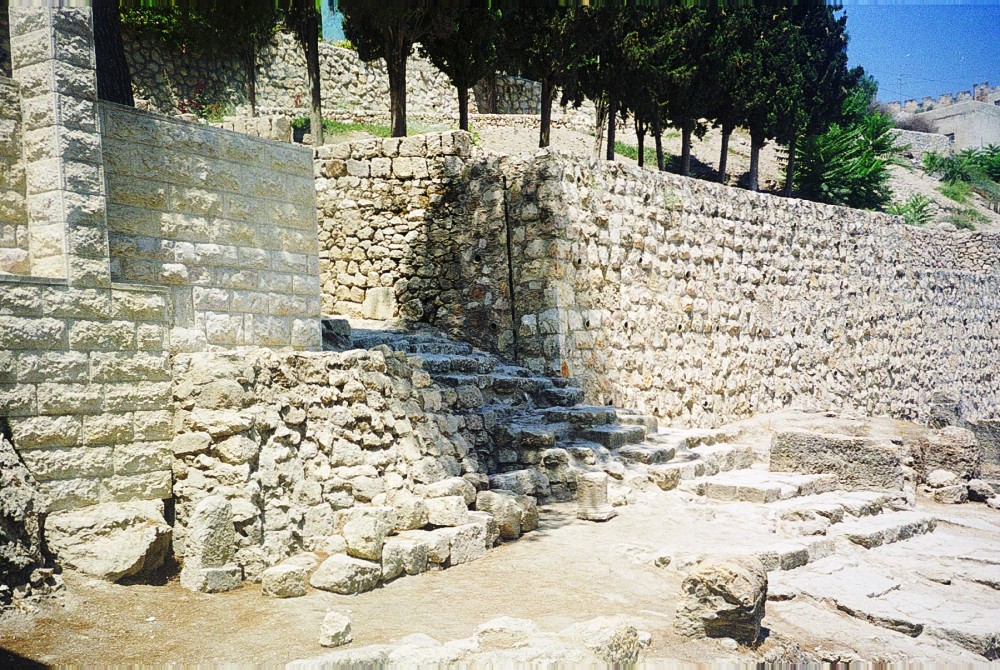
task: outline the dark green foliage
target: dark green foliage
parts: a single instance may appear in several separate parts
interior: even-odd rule
[[[461,130],[469,130],[468,109],[468,91],[481,79],[494,75],[499,61],[499,23],[501,16],[500,11],[486,7],[465,7],[452,11],[442,11],[449,28],[439,33],[430,35],[421,43],[421,52],[439,69],[447,75],[458,92],[460,117],[459,126]]]
[[[923,166],[927,172],[938,176],[946,183],[939,190],[947,197],[961,204],[966,203],[972,191],[984,198],[991,209],[1000,212],[1000,146],[990,145],[981,149],[966,149],[952,155],[943,155],[936,152],[930,152],[924,155]]]
[[[845,122],[832,124],[824,134],[805,138],[801,143],[799,168],[795,175],[795,186],[802,196],[813,200],[863,209],[881,209],[889,204],[891,198],[889,166],[904,165],[900,153],[906,148],[899,145],[894,134],[892,118],[872,107],[875,91],[874,81],[869,79],[858,86],[845,103],[843,113]]]

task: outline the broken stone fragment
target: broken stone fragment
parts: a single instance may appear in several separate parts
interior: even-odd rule
[[[48,548],[56,555],[58,562],[96,577],[115,582],[126,578],[137,579],[148,577],[163,564],[170,547],[171,528],[164,522],[161,502],[136,502],[132,503],[108,503],[53,513],[46,519],[44,532]]]
[[[599,617],[589,621],[573,625],[561,631],[561,635],[574,640],[585,647],[603,661],[614,666],[632,666],[637,662],[640,651],[645,646],[636,627],[623,617]]]
[[[381,561],[383,545],[391,529],[385,520],[376,515],[360,515],[348,521],[343,528],[343,536],[346,542],[347,553],[351,556],[374,561]]]
[[[968,482],[968,499],[975,502],[985,502],[994,497],[996,493],[992,485],[985,481],[980,479],[974,479]]]
[[[754,644],[758,639],[765,610],[768,580],[764,565],[757,557],[714,557],[704,560],[683,582],[681,599],[677,607],[676,624],[679,632],[690,637],[725,637],[732,638],[744,644]]]
[[[347,644],[352,641],[351,624],[349,619],[345,616],[336,612],[328,612],[324,618],[320,628],[319,645],[326,647],[335,647]]]
[[[960,504],[965,503],[968,499],[968,487],[963,483],[936,489],[933,492],[934,501],[943,504]]]
[[[382,579],[387,581],[395,578],[405,573],[409,575],[415,575],[426,571],[428,563],[428,545],[418,540],[399,537],[391,537],[385,543],[382,554]]]

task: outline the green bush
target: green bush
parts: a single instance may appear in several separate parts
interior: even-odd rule
[[[346,135],[354,133],[366,133],[378,137],[391,137],[391,128],[385,125],[348,122],[342,122],[331,119],[323,119],[323,125],[324,133],[330,135]],[[311,133],[311,121],[309,117],[303,116],[292,120],[291,124],[294,129],[303,133]]]
[[[888,206],[885,211],[890,214],[902,216],[906,224],[916,226],[924,226],[932,220],[934,215],[933,202],[930,198],[920,194],[913,194],[907,200],[902,203],[895,203]]]
[[[844,124],[832,124],[824,134],[804,138],[799,152],[799,165],[794,177],[796,190],[804,197],[813,200],[863,209],[884,209],[891,201],[891,191],[889,184],[891,164],[905,166],[901,153],[908,147],[898,143],[892,117],[879,111],[871,105],[872,92],[860,86],[845,102],[844,115],[847,120]]]

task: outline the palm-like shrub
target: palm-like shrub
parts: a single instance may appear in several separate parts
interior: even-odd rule
[[[924,226],[932,220],[934,215],[934,205],[931,199],[921,194],[913,194],[905,201],[901,203],[894,203],[886,207],[885,211],[890,214],[902,216],[906,224],[916,226]]]

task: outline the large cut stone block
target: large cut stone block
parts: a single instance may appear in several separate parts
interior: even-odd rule
[[[904,484],[904,462],[907,453],[904,448],[886,440],[842,435],[827,435],[795,431],[775,434],[771,442],[770,470],[776,472],[794,472],[806,474],[834,474],[843,486],[849,489],[875,488],[901,490]]]
[[[350,595],[370,591],[377,585],[382,574],[382,565],[339,554],[326,559],[313,574],[309,583],[315,588],[345,595]]]
[[[767,573],[762,562],[757,557],[719,557],[707,559],[683,582],[681,600],[677,607],[676,626],[682,634],[693,637],[728,637],[745,644],[754,644],[760,635],[761,623],[764,616],[768,582]]]

